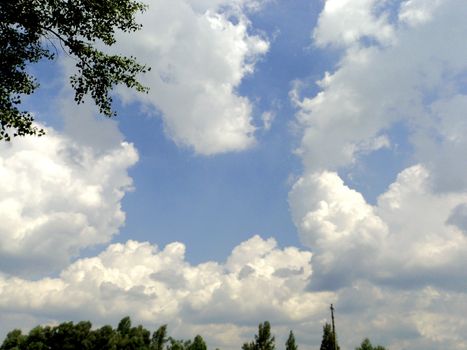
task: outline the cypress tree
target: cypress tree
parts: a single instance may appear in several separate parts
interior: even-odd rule
[[[285,346],[286,344],[286,350],[298,350],[298,348],[296,344],[294,335],[292,331],[292,329],[289,334],[289,336],[287,340]]]
[[[326,323],[323,327],[323,336],[320,348],[320,350],[340,350],[340,348],[337,342],[337,336],[332,332],[332,328],[330,324]]]

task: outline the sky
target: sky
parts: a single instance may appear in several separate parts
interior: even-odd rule
[[[467,2],[452,0],[152,0],[147,11],[136,18],[144,27],[134,34],[118,33],[112,52],[135,56],[153,69],[139,79],[151,90],[145,95],[118,86],[114,91],[115,120],[99,116],[91,101],[75,106],[67,78],[73,71],[73,61],[66,55],[28,67],[42,85],[23,104],[46,130],[47,136],[19,138],[0,146],[0,338],[15,327],[26,331],[38,324],[55,324],[65,321],[89,320],[96,326],[118,323],[126,314],[152,330],[167,322],[171,336],[187,339],[201,333],[210,348],[237,349],[252,339],[260,322],[270,320],[279,350],[292,328],[301,349],[318,349],[324,323],[330,320],[329,304],[335,305],[337,334],[342,349],[354,349],[365,337],[392,350],[467,349],[467,164],[465,153],[467,146]]]

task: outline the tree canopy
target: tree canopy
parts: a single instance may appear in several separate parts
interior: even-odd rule
[[[111,46],[116,42],[115,31],[131,32],[140,29],[134,18],[137,13],[145,10],[145,5],[135,0],[102,0],[98,1],[82,0],[67,1],[63,0],[1,0],[0,5],[0,140],[10,140],[12,136],[33,135],[41,135],[45,132],[33,125],[33,116],[30,112],[21,110],[22,97],[33,93],[39,85],[36,78],[27,70],[28,66],[43,59],[53,60],[59,51],[63,51],[74,59],[77,70],[70,78],[70,82],[75,92],[75,102],[82,103],[85,95],[90,95],[103,115],[114,116],[110,92],[115,84],[123,84],[138,91],[147,91],[147,88],[140,84],[136,78],[138,74],[146,72],[149,68],[136,62],[135,58],[108,54],[97,47]]]
[[[380,345],[379,345],[375,347],[373,346],[368,338],[365,338],[362,342],[360,346],[355,349],[358,350],[386,350],[386,348]]]
[[[296,344],[295,338],[293,333],[291,329],[288,338],[285,345],[286,345],[286,350],[298,350],[298,346]]]
[[[80,349],[97,350],[159,350],[163,349],[170,350],[207,350],[206,345],[202,337],[198,335],[192,340],[184,341],[171,339],[171,343],[164,347],[167,341],[166,336],[167,325],[160,326],[151,336],[151,332],[140,325],[133,328],[130,317],[125,317],[119,323],[116,329],[108,325],[93,330],[91,323],[87,321],[74,324],[73,322],[65,322],[53,327],[49,326],[39,326],[34,328],[26,335],[19,330],[14,330],[8,333],[0,348],[0,350],[38,350],[42,349],[57,350],[76,350]]]
[[[76,323],[70,322],[65,322],[55,326],[38,326],[34,328],[27,334],[23,334],[21,330],[16,329],[9,332],[0,346],[0,350],[75,350],[79,349],[94,350],[207,350],[207,345],[201,335],[196,335],[193,339],[185,340],[176,339],[167,335],[167,324],[162,325],[152,333],[141,325],[133,326],[130,317],[124,317],[115,328],[109,325],[93,329],[91,322],[85,321]],[[243,343],[242,350],[275,350],[275,338],[271,332],[271,324],[266,321],[258,325],[258,334],[254,336],[254,341]],[[326,323],[323,328],[323,338],[320,350],[332,350],[339,349],[339,346],[335,347],[334,338],[331,325]],[[367,337],[356,350],[387,350],[382,346],[373,346]],[[285,350],[297,350],[294,333],[290,331],[285,346]]]
[[[164,345],[166,344],[168,340],[167,335],[167,325],[165,324],[158,328],[158,330],[153,333],[152,339],[151,341],[153,350],[162,350],[164,349]]]
[[[271,333],[271,327],[270,322],[266,321],[259,324],[258,327],[258,334],[254,336],[255,340],[248,343],[244,343],[242,347],[243,350],[275,350],[275,337]]]

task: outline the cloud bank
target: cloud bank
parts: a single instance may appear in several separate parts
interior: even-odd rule
[[[313,253],[310,289],[337,292],[337,307],[345,310],[341,320],[344,325],[347,339],[354,338],[349,329],[357,333],[364,328],[369,335],[374,334],[391,349],[436,349],[441,348],[466,349],[465,324],[462,315],[467,300],[464,269],[467,250],[465,218],[467,194],[465,181],[467,174],[463,154],[467,132],[465,120],[465,75],[467,71],[467,46],[463,43],[467,27],[463,19],[467,14],[467,7],[456,1],[339,1],[327,0],[313,34],[314,44],[320,47],[341,50],[342,58],[334,72],[326,72],[318,84],[320,92],[312,97],[300,97],[301,91],[294,89],[290,96],[298,108],[297,120],[303,131],[300,147],[297,151],[304,164],[304,172],[294,185],[289,195],[291,211],[302,241]],[[406,137],[412,148],[411,164],[400,172],[373,205],[364,196],[344,182],[343,175],[364,162],[365,157],[383,148],[394,154],[398,152],[394,128],[402,124],[408,131]]]
[[[70,259],[78,254],[81,249],[110,241],[125,221],[125,214],[121,208],[121,200],[125,193],[131,189],[132,181],[126,170],[138,160],[138,154],[132,145],[124,142],[112,149],[101,153],[90,147],[83,146],[49,128],[46,137],[17,139],[10,144],[0,144],[0,219],[2,223],[0,231],[0,270],[17,274],[33,274],[58,271],[69,263]]]
[[[97,322],[113,322],[129,313],[136,320],[154,326],[159,322],[169,323],[172,330],[182,336],[189,336],[198,328],[213,345],[229,348],[234,346],[234,342],[241,343],[245,337],[245,328],[249,333],[259,317],[272,320],[278,327],[302,322],[318,311],[327,310],[326,293],[308,293],[306,289],[311,271],[310,261],[311,253],[292,247],[279,249],[274,239],[265,239],[255,236],[233,249],[225,263],[209,262],[193,266],[185,260],[185,245],[177,242],[169,244],[161,250],[146,242],[129,241],[122,244],[112,244],[103,252],[95,257],[78,260],[62,271],[59,277],[42,279],[35,281],[0,275],[0,307],[4,321],[8,319],[10,313],[25,313],[34,315],[39,320],[68,318],[72,319],[89,318]]]

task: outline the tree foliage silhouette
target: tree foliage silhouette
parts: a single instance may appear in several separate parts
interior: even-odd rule
[[[379,345],[375,347],[373,346],[368,338],[365,338],[362,342],[360,346],[355,349],[358,350],[386,350],[386,348],[380,345]]]
[[[286,345],[286,350],[298,350],[298,346],[296,344],[294,335],[292,331],[290,331],[288,338],[285,345]]]
[[[337,336],[333,333],[332,328],[330,324],[326,323],[323,327],[323,336],[320,348],[320,350],[340,350],[340,348],[338,344],[337,343]]]
[[[88,321],[75,324],[72,322],[65,322],[53,327],[47,326],[44,327],[40,326],[33,328],[27,335],[23,335],[21,330],[14,330],[8,333],[1,346],[0,350],[80,350],[84,349],[89,350],[208,350],[204,340],[200,335],[196,335],[193,340],[177,340],[167,336],[167,325],[160,326],[153,334],[141,325],[134,327],[132,326],[130,317],[124,317],[115,329],[108,325],[97,329],[92,330],[92,324]]]
[[[45,132],[33,125],[33,116],[30,112],[21,110],[22,97],[33,93],[39,85],[36,78],[27,70],[28,66],[43,59],[53,60],[61,50],[74,59],[77,72],[69,78],[75,93],[75,100],[78,104],[83,102],[84,96],[89,94],[98,107],[100,112],[109,117],[116,114],[111,108],[112,102],[110,91],[115,84],[123,84],[138,91],[148,91],[137,81],[136,76],[140,73],[146,72],[149,68],[136,62],[135,58],[108,54],[96,47],[111,46],[116,42],[115,35],[116,31],[131,32],[139,29],[140,25],[135,22],[135,14],[145,10],[146,6],[140,2],[133,0],[101,0],[97,1],[81,0],[66,1],[48,0],[1,0],[0,5],[0,140],[10,140],[12,136],[31,135],[41,135]]]
[[[270,322],[266,321],[259,324],[258,327],[258,333],[255,337],[255,340],[249,343],[244,343],[242,347],[243,350],[275,350],[275,337],[271,333],[271,327]]]

